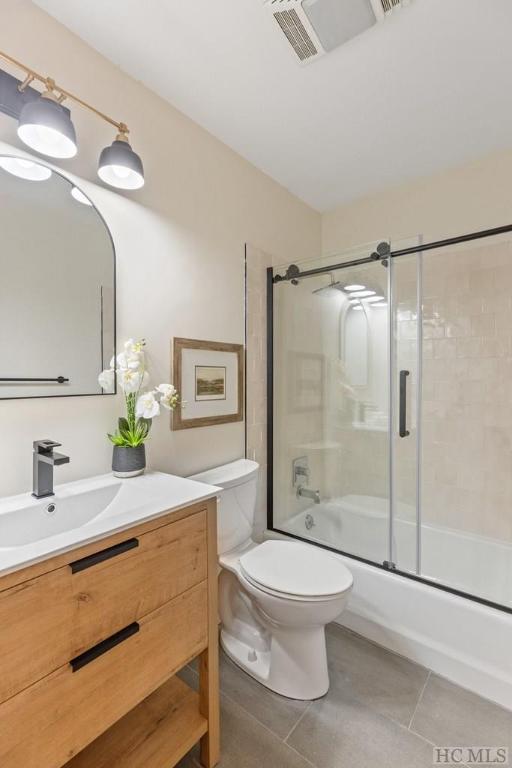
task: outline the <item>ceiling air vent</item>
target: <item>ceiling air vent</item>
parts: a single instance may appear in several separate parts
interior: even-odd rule
[[[336,48],[381,21],[399,7],[408,4],[408,0],[262,0],[268,8],[300,62],[305,63],[313,60]]]
[[[392,11],[394,8],[398,7],[402,4],[400,0],[380,0],[384,13],[388,13]]]
[[[318,54],[317,48],[306,28],[300,18],[296,10],[291,10],[275,11],[274,17],[300,60],[304,61]]]

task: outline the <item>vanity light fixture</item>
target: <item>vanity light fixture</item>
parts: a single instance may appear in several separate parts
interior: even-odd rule
[[[359,290],[351,293],[351,297],[358,298],[363,298],[375,295],[376,292],[372,290]]]
[[[367,287],[366,286],[357,284],[353,284],[344,287],[344,290],[350,292],[363,290]]]
[[[46,82],[46,90],[36,99],[25,104],[20,113],[17,133],[19,137],[26,145],[40,153],[55,158],[67,159],[75,156],[77,152],[77,147],[75,130],[68,110],[63,107],[55,90],[55,83],[49,77]]]
[[[18,136],[23,142],[38,152],[53,158],[72,158],[77,152],[76,135],[69,110],[61,103],[67,99],[78,104],[113,126],[117,132],[114,142],[103,150],[100,155],[98,174],[102,181],[116,188],[132,190],[141,188],[144,183],[144,173],[141,159],[132,149],[128,139],[129,129],[126,124],[115,120],[56,83],[53,79],[40,74],[4,52],[0,51],[0,58],[25,72],[25,77],[23,81],[18,80],[6,72],[0,69],[0,85],[5,86],[0,92],[5,91],[6,98],[0,102],[0,111],[19,119]],[[30,86],[35,81],[42,83],[45,88],[42,94]]]
[[[0,167],[5,171],[24,180],[39,181],[43,181],[49,179],[52,175],[51,169],[27,159],[15,157],[2,156],[0,159]]]
[[[144,184],[144,173],[141,159],[132,149],[128,141],[126,125],[121,124],[121,129],[112,145],[103,149],[100,155],[98,174],[103,181],[115,187],[132,190],[141,188]]]
[[[75,186],[73,186],[71,190],[71,194],[74,199],[79,202],[83,204],[88,206],[92,206],[92,202],[87,197],[80,189]]]

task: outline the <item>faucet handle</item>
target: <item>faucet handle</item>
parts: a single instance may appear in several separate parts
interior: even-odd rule
[[[33,442],[33,448],[35,452],[40,453],[50,453],[54,448],[62,446],[61,444],[52,440],[48,439],[46,440],[38,440]]]
[[[303,456],[294,459],[292,463],[292,482],[293,486],[296,486],[297,482],[300,482],[301,478],[306,478],[306,481],[309,481],[309,475],[310,475],[307,456]]]

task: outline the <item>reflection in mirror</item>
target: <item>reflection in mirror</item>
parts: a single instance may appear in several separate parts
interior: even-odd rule
[[[365,387],[368,382],[368,319],[364,311],[356,311],[351,308],[344,316],[344,361],[346,374],[349,384],[355,387]]]
[[[387,391],[383,385],[386,375],[386,352],[388,345],[388,319],[386,295],[386,273],[371,274],[371,280],[363,272],[356,282],[344,287],[347,298],[341,307],[339,312],[340,332],[340,356],[346,381],[351,388],[353,399],[353,427],[358,428],[386,429],[387,421]]]
[[[98,382],[98,374],[108,366],[115,351],[115,256],[111,236],[103,219],[86,195],[61,175],[43,165],[24,158],[0,156],[0,399],[8,398],[103,394]]]

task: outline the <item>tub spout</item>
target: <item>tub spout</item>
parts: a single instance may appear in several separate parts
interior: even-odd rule
[[[315,504],[319,504],[321,500],[320,497],[320,490],[313,490],[301,485],[299,485],[297,489],[297,497],[303,497],[308,498],[313,500]]]

